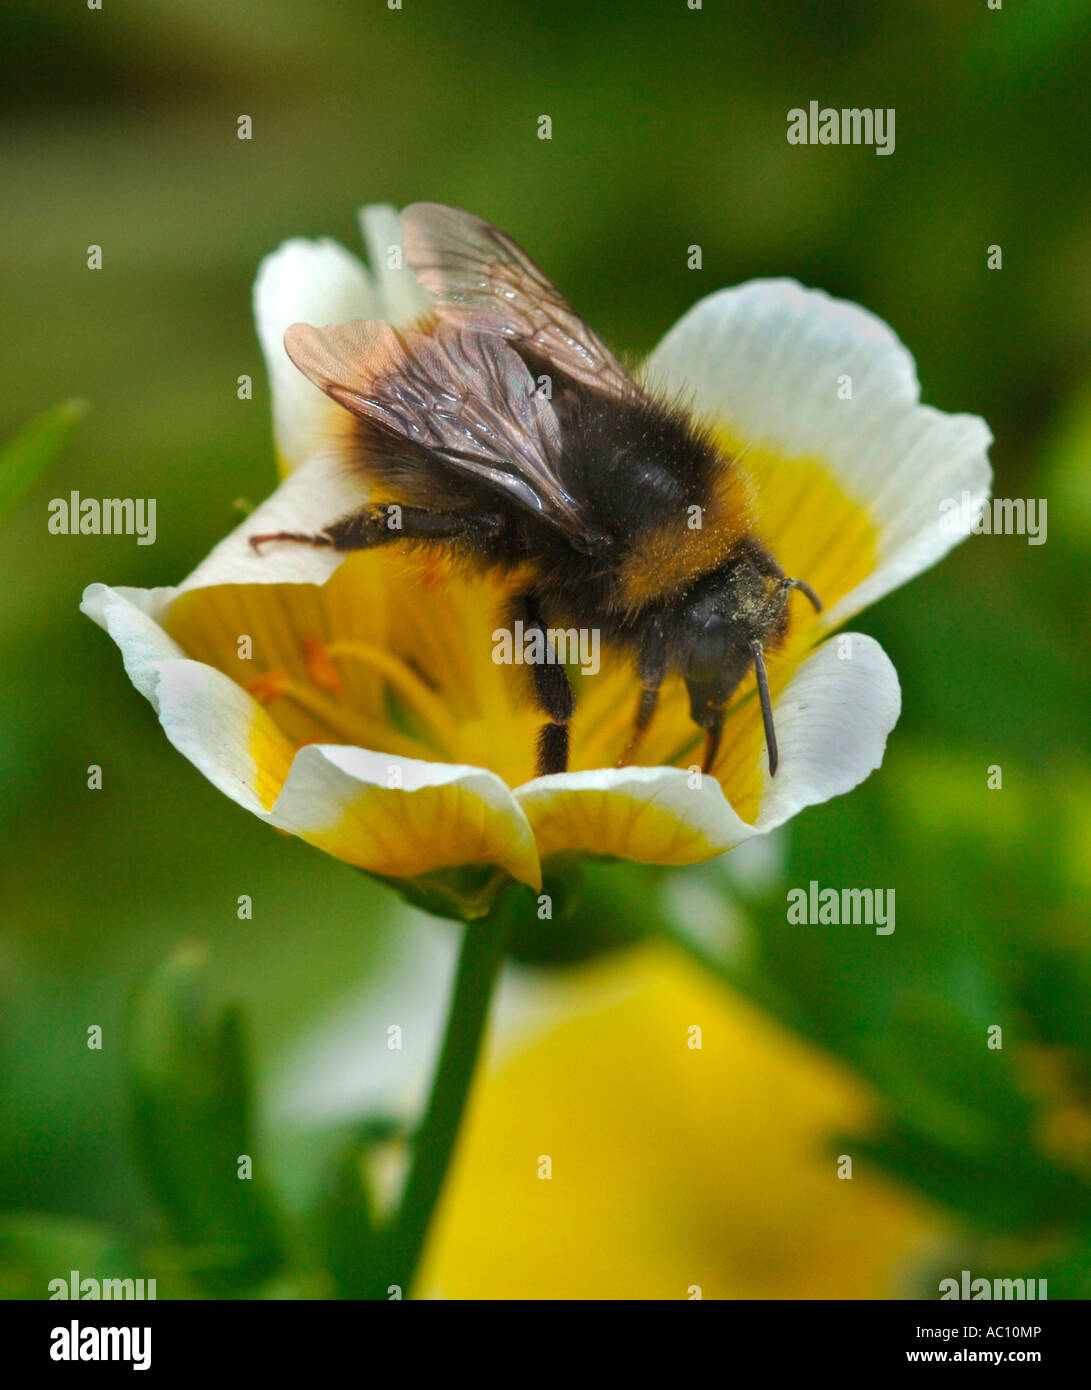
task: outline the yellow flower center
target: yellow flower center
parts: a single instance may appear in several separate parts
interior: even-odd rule
[[[173,603],[165,626],[188,654],[225,672],[255,697],[292,748],[319,741],[360,746],[395,756],[485,766],[514,787],[534,776],[535,739],[542,717],[530,699],[526,668],[515,670],[494,660],[495,637],[516,582],[464,574],[439,551],[408,554],[387,549],[351,554],[325,585],[229,585],[189,591]],[[757,497],[754,529],[788,574],[808,581],[828,608],[870,574],[876,563],[876,527],[862,506],[847,495],[828,467],[814,459],[786,459],[761,448],[734,449]],[[603,652],[600,672],[593,676],[572,672],[578,697],[571,742],[571,770],[612,767],[628,745],[639,689],[628,656]],[[762,726],[751,676],[733,700],[715,773],[742,819],[756,818],[761,788]],[[664,684],[656,717],[635,759],[643,765],[693,766],[701,761],[703,735],[690,723],[685,685],[673,677]],[[786,641],[767,661],[775,699],[814,642],[816,617],[805,597],[791,598],[791,627]]]

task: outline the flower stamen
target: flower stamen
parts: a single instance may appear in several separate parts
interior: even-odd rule
[[[305,657],[308,676],[313,684],[321,690],[334,694],[341,694],[344,689],[344,679],[330,659],[328,648],[314,638],[304,638]]]
[[[264,706],[277,699],[282,698],[293,681],[287,671],[280,669],[263,674],[245,685],[244,689],[260,704]]]
[[[331,738],[346,745],[385,751],[394,754],[428,760],[435,755],[423,743],[386,725],[352,717],[351,709],[326,697],[321,691],[291,677],[286,671],[278,670],[257,678],[245,688],[262,706],[279,699],[290,700],[327,730]],[[311,738],[297,745],[327,740]]]
[[[326,657],[341,657],[360,661],[382,674],[409,708],[415,713],[440,746],[452,754],[456,744],[457,726],[450,716],[443,700],[403,661],[390,651],[354,639],[343,639],[332,642],[325,647]]]

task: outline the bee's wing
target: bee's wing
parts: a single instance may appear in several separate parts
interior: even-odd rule
[[[434,333],[396,329],[384,322],[358,321],[320,328],[298,323],[287,329],[284,342],[289,357],[307,377],[346,409],[389,434],[428,449],[451,468],[511,498],[579,543],[590,544],[597,535],[558,476],[555,465],[561,451],[560,427],[550,402],[538,393],[533,375],[512,347],[496,337],[441,323]]]
[[[436,310],[442,319],[474,330],[501,336],[533,347],[565,373],[583,383],[624,396],[636,388],[622,366],[516,242],[502,232],[470,214],[436,203],[414,203],[401,213],[405,257],[424,288],[437,298]]]

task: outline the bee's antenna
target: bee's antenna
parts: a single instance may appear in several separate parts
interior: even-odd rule
[[[770,776],[775,776],[779,760],[770,694],[763,654],[762,644],[756,640],[751,643],[751,648],[754,658],[758,693],[762,716],[767,747]]]
[[[823,612],[823,604],[815,592],[807,582],[796,578],[786,578],[783,586],[789,589],[798,589],[806,596],[813,606],[816,612]]]

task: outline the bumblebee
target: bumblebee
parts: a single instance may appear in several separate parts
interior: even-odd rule
[[[631,761],[654,716],[661,685],[669,673],[683,677],[693,722],[705,733],[704,768],[710,770],[720,746],[726,704],[751,669],[755,670],[770,772],[775,775],[778,757],[764,653],[785,640],[790,592],[799,588],[818,611],[821,603],[806,581],[788,576],[753,532],[746,481],[736,462],[683,406],[654,397],[634,380],[513,239],[470,214],[438,204],[418,203],[402,212],[405,259],[435,302],[425,317],[404,330],[372,320],[322,327],[294,324],[284,338],[292,363],[351,416],[344,457],[367,485],[369,502],[313,535],[283,532],[251,536],[255,548],[273,541],[304,543],[350,551],[394,543],[439,545],[480,567],[514,573],[520,579],[511,614],[529,634],[556,626],[598,630],[603,644],[631,655],[640,686],[631,738],[619,765]],[[544,661],[530,666],[534,698],[545,717],[536,748],[539,776],[566,771],[574,693],[565,665]]]

